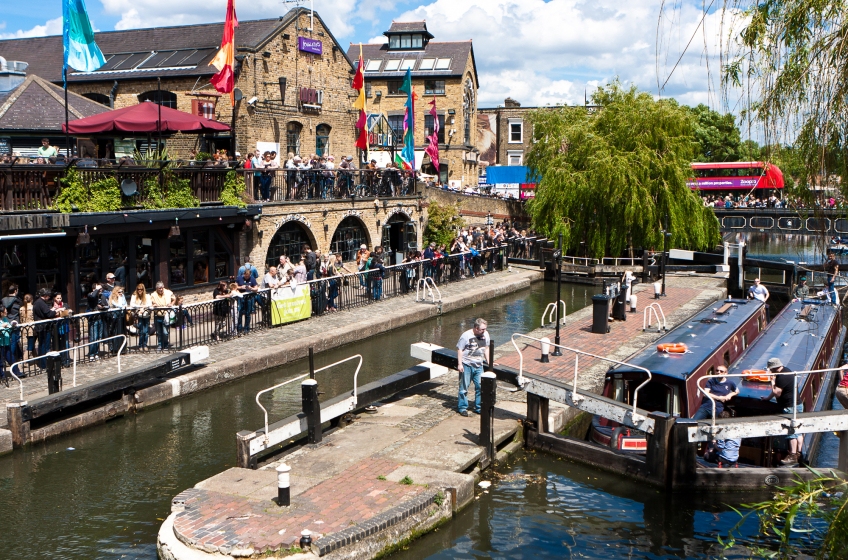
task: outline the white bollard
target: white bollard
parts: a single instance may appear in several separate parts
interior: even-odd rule
[[[637,302],[638,298],[637,295],[633,294],[630,298],[630,311],[635,313],[637,310]]]
[[[660,299],[662,291],[662,287],[660,282],[656,282],[653,284],[654,290],[654,295],[655,299]]]
[[[290,507],[290,475],[291,467],[285,464],[280,464],[276,469],[278,480],[278,506],[285,507]]]
[[[541,350],[542,354],[541,359],[541,363],[549,363],[549,359],[550,347],[550,340],[546,337],[540,339],[541,341]]]

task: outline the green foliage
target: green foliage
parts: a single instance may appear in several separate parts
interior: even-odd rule
[[[704,104],[700,104],[696,107],[687,109],[695,119],[694,126],[694,136],[700,147],[700,154],[696,154],[697,161],[710,162],[731,162],[740,160],[740,152],[741,136],[733,115],[729,113],[723,114],[713,110]]]
[[[593,93],[593,103],[601,108],[594,112],[566,107],[533,111],[529,115],[536,139],[526,159],[532,172],[539,177],[535,198],[527,206],[534,228],[545,236],[554,237],[562,232],[566,249],[574,250],[584,241],[589,255],[595,257],[621,255],[627,246],[662,247],[662,229],[672,232],[672,247],[706,250],[720,240],[718,222],[714,215],[686,185],[697,144],[695,140],[692,115],[673,101],[657,100],[633,87],[626,90],[616,82]]]
[[[765,0],[756,4],[746,0],[732,0],[727,8],[745,13],[737,37],[727,42],[735,50],[727,53],[722,80],[725,87],[742,88],[759,93],[759,97],[746,110],[755,117],[765,133],[767,144],[792,144],[803,169],[801,187],[807,189],[813,178],[848,192],[848,65],[845,60],[848,49],[848,0]],[[809,200],[831,196],[827,191],[808,192],[805,197]]]
[[[741,514],[741,519],[730,531],[726,539],[717,539],[725,550],[739,544],[739,532],[741,527],[750,516],[754,515],[758,517],[760,533],[753,543],[746,544],[756,556],[783,559],[795,558],[801,555],[822,558],[848,558],[848,484],[833,473],[828,477],[813,469],[809,469],[816,477],[806,482],[799,477],[790,486],[778,488],[772,500],[742,506],[750,511]]]
[[[62,212],[71,213],[75,206],[79,212],[104,212],[120,210],[122,203],[122,196],[118,182],[115,177],[108,177],[91,183],[87,185],[83,182],[80,173],[73,167],[68,170],[65,177],[59,180],[63,186],[54,202],[56,209]]]
[[[226,206],[234,206],[245,207],[246,203],[244,197],[246,189],[245,180],[243,175],[235,172],[234,170],[229,170],[226,175],[225,182],[220,194],[221,202]]]
[[[443,244],[449,247],[451,243],[461,228],[465,226],[465,222],[460,215],[460,207],[459,203],[453,204],[442,204],[432,201],[428,209],[428,217],[423,236],[425,245],[434,242],[438,245]]]
[[[145,179],[142,203],[143,207],[147,209],[190,208],[199,206],[199,201],[193,194],[190,181],[186,179],[181,179],[169,171],[163,171],[163,178],[164,192],[160,186],[158,174]]]
[[[195,161],[202,161],[204,162],[213,158],[211,153],[203,152],[197,152]]]
[[[441,507],[444,502],[446,496],[445,495],[442,491],[439,491],[434,498],[434,502],[437,506]]]
[[[383,475],[379,475],[377,478],[377,480],[385,481],[386,479],[387,478]]]
[[[405,476],[401,479],[400,479],[399,483],[403,485],[413,485],[413,481],[409,476]]]
[[[144,152],[137,150],[134,151],[133,156],[133,160],[136,165],[147,167],[156,168],[160,167],[160,162],[167,161],[170,159],[169,154],[166,148],[162,148],[161,150],[148,150]]]

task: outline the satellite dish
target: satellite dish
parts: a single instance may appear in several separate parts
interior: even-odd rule
[[[132,196],[138,193],[137,184],[131,179],[124,179],[121,183],[120,187],[124,196]]]
[[[239,88],[235,88],[233,91],[234,99],[235,101],[239,101],[243,99],[243,93]]]

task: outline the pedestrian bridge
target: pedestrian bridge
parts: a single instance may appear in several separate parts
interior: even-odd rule
[[[823,234],[837,236],[848,235],[848,211],[842,210],[800,210],[781,208],[743,208],[731,209],[713,208],[714,212],[719,221],[721,233],[750,232],[761,232],[791,234]]]

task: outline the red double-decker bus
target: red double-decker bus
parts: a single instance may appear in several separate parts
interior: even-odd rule
[[[761,189],[783,189],[784,185],[783,175],[781,171],[776,165],[762,162],[725,162],[721,163],[692,163],[693,177],[686,183],[690,188],[702,191],[731,191]]]

